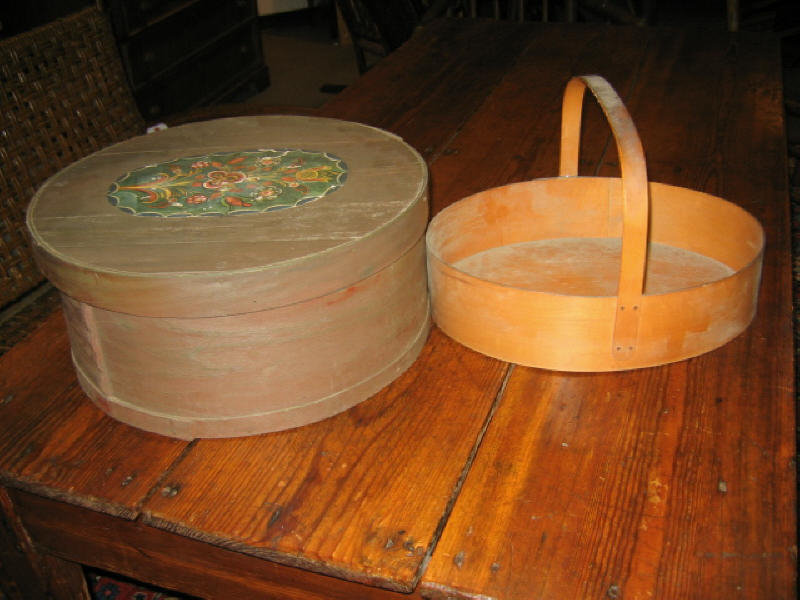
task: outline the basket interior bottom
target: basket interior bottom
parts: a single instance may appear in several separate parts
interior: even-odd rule
[[[566,295],[595,296],[614,296],[617,292],[621,247],[620,238],[560,238],[527,242],[488,249],[454,263],[456,268],[473,276],[505,285],[537,291]],[[696,286],[726,277],[735,272],[730,267],[716,260],[691,251],[658,243],[650,243],[648,249],[648,257],[644,294],[658,294]]]

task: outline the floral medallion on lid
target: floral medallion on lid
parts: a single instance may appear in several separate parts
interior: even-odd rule
[[[108,193],[108,200],[123,211],[136,215],[178,217],[256,213],[298,206],[320,198],[338,189],[346,179],[348,169],[341,159],[328,153],[289,149],[261,149],[259,150],[215,153],[203,156],[185,157],[137,169],[126,174],[112,183]]]

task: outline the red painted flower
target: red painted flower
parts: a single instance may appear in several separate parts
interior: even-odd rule
[[[225,198],[225,202],[230,206],[251,207],[252,203],[245,202],[238,198],[230,196]]]
[[[201,194],[195,194],[186,198],[185,201],[190,204],[201,204],[207,202],[208,198]]]

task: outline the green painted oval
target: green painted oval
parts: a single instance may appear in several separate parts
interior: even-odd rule
[[[110,187],[108,194],[109,201],[123,211],[136,215],[174,217],[247,214],[295,207],[320,198],[338,189],[346,179],[347,167],[341,159],[328,153],[293,149],[259,149],[180,158],[134,170],[117,179]]]

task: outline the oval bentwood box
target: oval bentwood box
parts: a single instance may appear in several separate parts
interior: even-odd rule
[[[111,146],[68,167],[47,182],[30,203],[28,222],[39,267],[61,292],[78,379],[89,397],[110,416],[142,429],[180,438],[241,436],[294,427],[328,417],[358,403],[391,382],[414,361],[425,341],[430,327],[423,236],[428,218],[426,165],[421,156],[394,134],[360,124],[312,117],[263,116],[207,121],[169,129]]]

